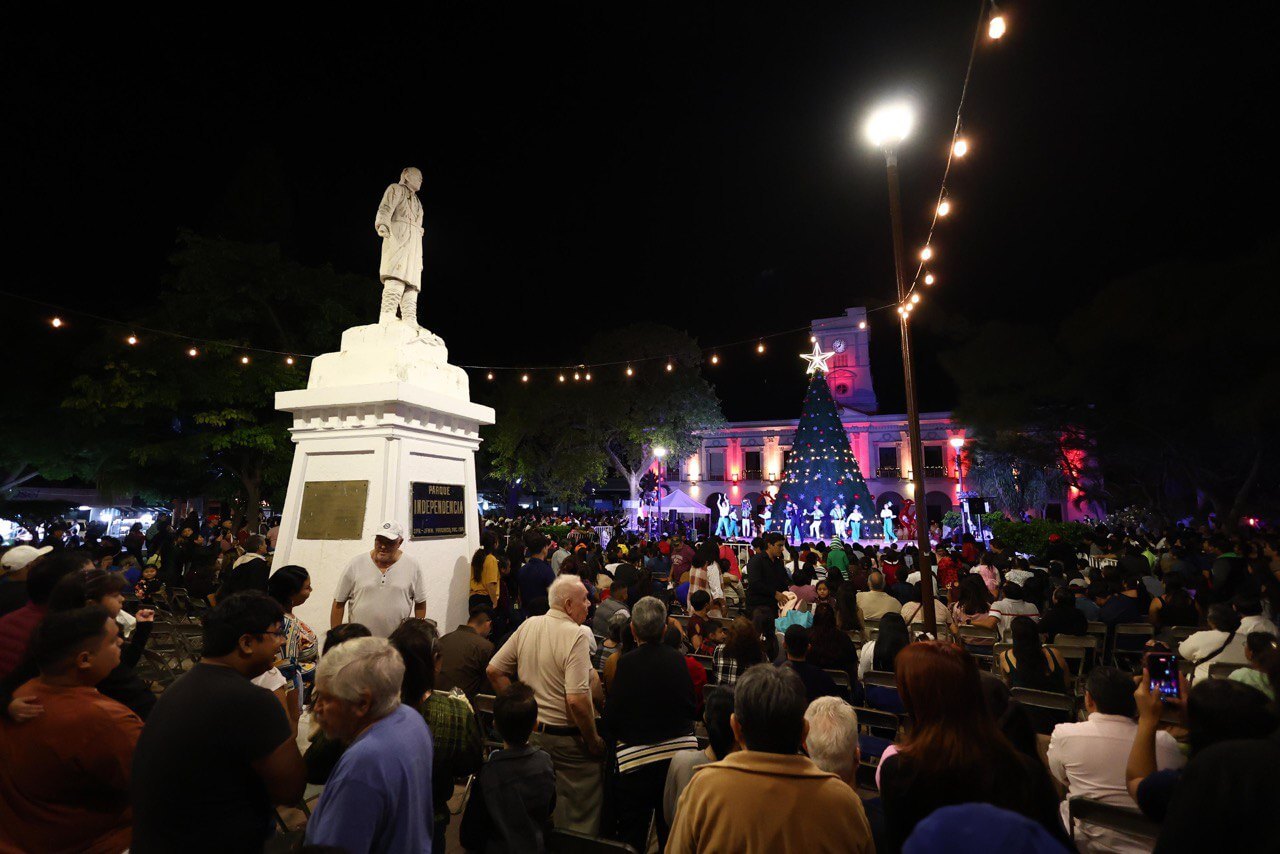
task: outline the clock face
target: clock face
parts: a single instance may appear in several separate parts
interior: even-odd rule
[[[833,341],[833,350],[837,353],[843,353],[846,349],[846,341],[842,338],[838,338]]]

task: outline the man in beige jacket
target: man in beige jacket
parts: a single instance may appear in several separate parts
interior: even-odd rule
[[[746,748],[697,769],[679,801],[666,851],[672,854],[728,852],[804,851],[808,854],[874,854],[874,842],[860,798],[837,775],[821,771],[812,760],[799,753],[807,733],[805,686],[793,670],[760,663],[750,668],[736,683],[731,725],[737,739]]]

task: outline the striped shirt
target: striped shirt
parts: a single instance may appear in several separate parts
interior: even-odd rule
[[[628,746],[619,741],[616,746],[617,750],[618,771],[625,774],[649,764],[670,760],[674,754],[684,750],[696,750],[699,744],[695,735],[684,735],[653,744]]]

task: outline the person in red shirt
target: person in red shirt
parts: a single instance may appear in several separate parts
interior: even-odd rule
[[[697,717],[701,717],[703,706],[703,696],[704,688],[707,683],[707,674],[704,666],[690,655],[684,655],[690,678],[693,683]],[[670,622],[664,636],[664,643],[678,651],[682,651],[685,637],[677,623]]]
[[[134,750],[143,725],[141,719],[123,705],[100,694],[95,687],[120,663],[119,627],[104,608],[97,604],[47,615],[33,640],[31,654],[41,674],[18,688],[14,697],[33,699],[43,711],[20,724],[0,716],[0,850],[71,851],[112,854],[130,846],[132,830],[129,788]]]

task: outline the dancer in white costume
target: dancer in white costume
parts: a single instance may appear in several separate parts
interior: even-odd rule
[[[822,535],[821,532],[822,520],[825,515],[820,506],[821,500],[815,499],[814,507],[811,512],[811,520],[809,528],[810,536],[816,539],[820,539]]]
[[[750,538],[755,537],[753,513],[753,506],[750,501],[744,499],[741,506],[741,522],[742,536],[746,538]]]
[[[728,514],[731,506],[727,498],[722,493],[717,502],[717,507],[719,514],[715,534],[719,537],[727,538],[731,535],[729,529],[729,519]]]
[[[894,543],[898,542],[894,527],[895,514],[892,508],[892,502],[886,502],[886,503],[880,514],[883,521],[883,529],[884,539],[886,543]]]
[[[861,536],[861,529],[863,518],[864,518],[859,506],[855,504],[849,516],[850,538],[854,541],[860,540]]]
[[[846,533],[845,508],[840,497],[837,497],[831,510],[831,517],[834,530],[835,536],[841,539],[845,539]]]

